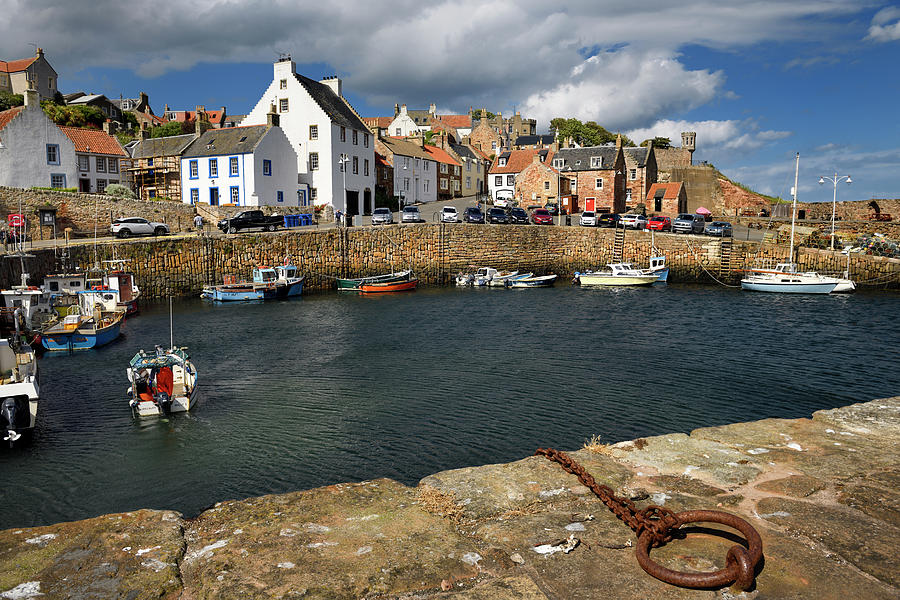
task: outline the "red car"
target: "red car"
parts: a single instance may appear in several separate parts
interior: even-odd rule
[[[672,227],[671,218],[666,216],[652,216],[649,220],[645,228],[649,230],[666,231],[671,231]]]
[[[538,224],[553,225],[553,217],[547,208],[539,208],[532,211],[531,219],[534,224]]]

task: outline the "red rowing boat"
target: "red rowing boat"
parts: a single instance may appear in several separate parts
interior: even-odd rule
[[[378,283],[361,283],[359,291],[363,293],[374,293],[395,292],[415,290],[418,282],[417,278],[413,278],[402,281]]]

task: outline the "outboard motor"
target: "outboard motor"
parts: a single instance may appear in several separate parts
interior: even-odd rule
[[[172,399],[167,393],[163,392],[159,392],[155,395],[154,399],[156,403],[159,407],[163,414],[167,415],[171,414],[171,409]]]
[[[21,395],[17,396],[3,398],[0,404],[0,424],[5,430],[3,441],[7,441],[11,444],[19,439],[22,435],[19,430],[28,428],[30,424],[30,416],[28,410],[28,399],[27,395]]]

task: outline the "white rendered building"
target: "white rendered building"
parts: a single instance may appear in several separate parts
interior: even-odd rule
[[[257,104],[243,120],[241,125],[255,125],[265,123],[270,106],[274,105],[280,120],[280,125],[290,142],[297,157],[298,182],[309,185],[309,193],[314,205],[331,205],[335,210],[350,215],[371,213],[374,207],[375,171],[374,142],[372,135],[359,116],[342,95],[342,84],[340,78],[332,77],[318,82],[296,73],[296,66],[289,56],[274,63],[274,77]]]

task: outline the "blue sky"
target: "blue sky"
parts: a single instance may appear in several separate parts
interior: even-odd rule
[[[3,13],[19,16],[0,24],[0,59],[29,57],[37,44],[60,75],[59,89],[136,97],[141,90],[149,93],[154,110],[225,106],[230,114],[247,113],[271,80],[271,64],[281,52],[291,53],[303,74],[313,78],[336,74],[343,78],[345,94],[363,116],[391,115],[394,102],[422,109],[434,102],[442,113],[464,113],[471,106],[536,118],[542,132],[557,115],[593,121],[638,141],[660,135],[680,144],[680,131],[697,131],[696,161],[709,161],[731,178],[764,193],[786,197],[793,182],[793,154],[801,153],[799,200],[831,201],[833,186],[816,184],[820,175],[852,174],[854,184],[839,187],[838,199],[900,198],[900,123],[895,106],[900,88],[900,5],[874,0],[757,0],[752,3],[729,0],[566,1],[551,3],[541,0],[399,0],[389,3],[349,0],[336,4],[266,0],[239,1],[199,0],[186,4],[163,0],[142,7],[102,0],[67,2],[0,0]]]

